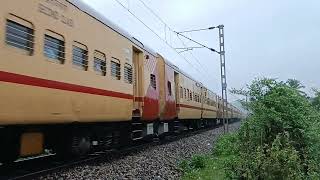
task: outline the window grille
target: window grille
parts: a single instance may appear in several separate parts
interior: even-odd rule
[[[120,63],[120,61],[116,59],[115,59],[111,61],[111,76],[115,78],[116,80],[120,80],[121,78]]]
[[[156,88],[156,76],[153,74],[151,74],[150,77],[150,84],[155,90]]]
[[[74,65],[86,71],[88,68],[88,53],[87,49],[82,48],[75,45],[73,45],[73,65]]]
[[[126,83],[132,84],[133,82],[133,73],[132,66],[128,64],[125,64],[124,69],[124,79]]]
[[[44,55],[52,60],[57,62],[63,64],[65,59],[65,50],[64,41],[58,39],[50,36],[49,35],[45,35],[44,50]]]
[[[6,29],[6,43],[11,46],[24,50],[30,55],[33,53],[34,37],[33,33],[33,29],[30,28],[10,20],[7,20]]]
[[[94,56],[94,68],[95,72],[99,73],[100,75],[105,76],[106,74],[106,58],[105,54],[102,53],[98,51],[95,51]]]

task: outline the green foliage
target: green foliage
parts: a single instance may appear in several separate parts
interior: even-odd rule
[[[319,173],[320,155],[319,151],[320,145],[320,116],[311,105],[306,96],[301,90],[303,87],[298,80],[289,80],[286,82],[279,82],[274,79],[262,79],[260,80],[255,80],[248,88],[245,94],[249,96],[250,101],[246,105],[249,109],[251,114],[241,127],[238,133],[238,142],[236,149],[239,151],[235,153],[231,151],[229,158],[225,162],[225,168],[228,178],[261,179],[300,179],[314,177],[319,177]],[[231,146],[236,145],[224,145],[227,149]],[[218,147],[219,150],[224,147]],[[241,90],[242,95],[244,90]]]
[[[198,179],[205,180],[213,180],[211,179],[218,180],[222,180],[226,179],[226,175],[223,169],[223,165],[224,159],[223,157],[217,158],[207,156],[206,160],[206,164],[204,168],[195,170],[190,170],[190,169],[187,171],[184,170],[184,175],[182,178],[182,179],[187,180],[200,180]]]
[[[186,172],[190,172],[196,170],[202,169],[205,168],[206,164],[206,159],[209,157],[202,155],[197,155],[193,156],[190,160],[184,160],[180,162],[180,165],[179,165],[182,170]]]
[[[195,156],[193,156],[190,163],[190,167],[194,169],[201,169],[205,167],[206,158],[205,156],[197,155]]]
[[[248,97],[248,101],[242,101],[243,105],[249,110],[250,114],[248,118],[243,122],[238,132],[233,134],[229,134],[219,138],[213,151],[213,156],[218,158],[209,158],[205,163],[205,169],[210,168],[214,164],[220,164],[225,173],[223,177],[230,179],[316,179],[320,179],[320,92],[316,90],[316,97],[310,100],[302,90],[304,88],[298,80],[291,80],[284,82],[273,79],[257,79],[247,86],[247,90],[232,90],[233,93],[237,93]],[[189,162],[188,167],[192,168]],[[203,177],[199,175],[194,177]]]
[[[315,96],[312,100],[312,104],[319,112],[320,110],[320,91],[315,89],[314,88]]]
[[[221,136],[217,141],[215,145],[215,147],[213,151],[213,154],[217,156],[227,156],[231,154],[236,154],[238,151],[238,145],[237,147],[238,141],[238,135],[235,133],[231,133],[229,134],[224,135],[226,136]]]
[[[238,156],[234,157],[230,156],[225,162],[225,170],[228,178],[231,179],[237,178],[252,179],[301,179],[303,176],[303,166],[299,154],[291,144],[288,135],[278,135],[271,145],[258,146],[250,153],[245,153],[241,152]]]

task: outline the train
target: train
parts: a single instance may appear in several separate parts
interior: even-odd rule
[[[20,158],[36,156],[44,153],[48,149],[58,154],[67,154],[77,156],[82,156],[96,150],[109,149],[136,142],[152,137],[160,137],[187,129],[192,129],[221,124],[223,118],[221,97],[216,94],[184,72],[168,60],[116,25],[80,0],[34,0],[30,1],[12,0],[4,0],[0,8],[0,58],[0,138],[1,142],[0,155],[0,163],[10,163]],[[226,119],[238,119],[242,118],[242,112],[229,102]]]

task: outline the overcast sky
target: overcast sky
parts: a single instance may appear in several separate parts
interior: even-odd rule
[[[320,37],[320,0],[315,0],[241,0],[141,0],[164,20],[167,26],[176,31],[210,27],[214,25],[225,24],[227,74],[228,88],[241,88],[257,77],[270,77],[285,80],[289,78],[294,78],[302,81],[304,85],[308,87],[307,92],[311,87],[320,88],[320,53],[319,49]],[[201,81],[214,91],[220,93],[220,73],[219,56],[205,49],[200,49],[189,52],[178,54],[142,24],[115,0],[83,0],[106,17],[178,66],[196,79]],[[169,29],[138,0],[117,0],[121,3],[164,39],[173,47],[183,47],[182,43],[174,33],[170,33]],[[213,48],[218,49],[218,30],[188,33],[186,35]],[[188,46],[196,46],[184,39],[184,43]],[[236,97],[229,96],[232,100]]]

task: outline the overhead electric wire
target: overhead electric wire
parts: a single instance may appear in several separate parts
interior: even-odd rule
[[[184,35],[177,32],[174,32],[178,34],[176,35],[179,35],[197,44],[214,52],[219,52],[214,49],[207,46],[192,39]]]
[[[210,28],[205,28],[194,30],[190,30],[178,32],[178,33],[182,33],[193,32],[199,31],[210,30],[217,28],[215,27],[208,27]]]
[[[209,70],[205,68],[207,66],[203,66],[198,58],[196,58],[196,57],[190,50],[189,52],[191,55],[197,62],[205,71],[209,72]],[[178,39],[180,39],[181,43],[182,41],[183,46],[187,47],[186,46],[186,45],[182,39],[177,35]],[[208,73],[206,73],[207,78],[209,78],[209,79],[212,78],[216,81],[219,82],[216,78],[210,77],[208,75]]]
[[[139,0],[153,15],[159,19],[162,23],[166,25],[169,29],[170,30],[172,31],[173,30],[169,27],[171,26],[168,26],[166,22],[163,21],[165,20],[161,20],[163,19],[159,17],[154,11],[155,10],[153,10],[148,6],[145,4],[143,0]]]
[[[172,28],[151,8],[147,5],[145,3],[143,0],[139,0],[143,5],[144,6],[158,19],[166,26],[164,27],[168,27],[169,31],[173,32],[174,33],[179,34],[176,31],[172,30]],[[206,71],[206,77],[208,74],[208,70],[204,68],[206,66],[203,66],[200,62],[195,56],[192,52],[190,52],[190,49],[199,48],[201,47],[193,47],[191,48],[186,46],[182,39],[178,36],[177,36],[178,38],[182,43],[186,50],[178,52],[179,54],[186,51],[189,51],[189,52],[197,62],[200,66],[202,69]],[[217,52],[217,51],[202,44],[195,41],[191,39],[188,39],[194,42],[203,47],[215,52]],[[210,27],[206,29],[213,29],[216,27]],[[174,48],[176,50],[180,48]],[[184,32],[188,32],[190,31],[186,31]],[[172,48],[172,45],[171,46]]]
[[[159,36],[156,32],[145,23],[137,16],[128,8],[124,5],[118,0],[114,0],[125,9],[141,23],[154,34],[162,41],[166,44],[172,49],[181,57],[192,67],[201,74],[203,73],[193,65],[188,59],[183,56],[171,45],[165,40]]]

